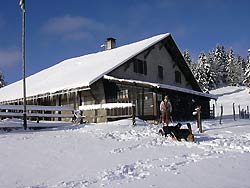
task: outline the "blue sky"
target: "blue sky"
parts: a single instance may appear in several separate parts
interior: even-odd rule
[[[113,37],[117,39],[117,46],[119,46],[167,32],[171,33],[174,39],[181,51],[188,49],[195,59],[201,51],[207,52],[212,49],[218,44],[223,44],[228,48],[232,47],[235,51],[245,57],[247,56],[247,49],[250,48],[250,0],[244,0],[146,0],[49,0],[26,0],[26,71],[28,76],[49,67],[66,59],[100,51],[100,47],[108,37]],[[6,81],[9,83],[22,79],[21,38],[21,12],[19,6],[19,0],[0,0],[1,4],[0,9],[0,69],[4,74]]]

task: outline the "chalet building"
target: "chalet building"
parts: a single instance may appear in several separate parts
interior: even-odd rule
[[[207,93],[203,93],[172,37],[169,33],[156,36],[137,42],[116,48],[115,39],[111,38],[107,38],[106,50],[101,52],[86,55],[66,60],[26,78],[27,88],[27,104],[72,106],[76,109],[82,105],[128,102],[136,104],[136,116],[145,120],[155,120],[159,119],[159,104],[165,95],[169,95],[173,108],[173,113],[172,115],[175,120],[190,120],[192,117],[192,112],[197,104],[202,106],[202,115],[205,119],[210,117],[210,110],[209,101],[217,97]],[[0,89],[0,103],[5,104],[22,104],[22,81],[19,81]],[[106,110],[102,109],[83,112],[89,122],[97,122],[106,121],[123,114],[129,113],[127,109]]]

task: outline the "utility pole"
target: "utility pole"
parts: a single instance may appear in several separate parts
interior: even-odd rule
[[[23,84],[23,127],[26,131],[27,128],[27,124],[26,103],[26,73],[25,56],[25,0],[20,0],[19,4],[22,12],[22,68]]]

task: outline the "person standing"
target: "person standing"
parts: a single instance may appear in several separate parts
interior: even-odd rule
[[[170,115],[172,111],[172,106],[170,101],[167,95],[164,98],[164,99],[160,104],[161,120],[162,124],[166,124],[168,126],[170,119]]]

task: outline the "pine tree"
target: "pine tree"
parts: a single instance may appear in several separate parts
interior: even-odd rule
[[[245,62],[244,58],[239,55],[238,55],[236,59],[236,69],[238,76],[236,76],[236,81],[235,79],[236,85],[243,85],[244,77],[244,72]]]
[[[242,85],[244,80],[245,64],[245,60],[239,55],[235,56],[232,48],[231,48],[228,54],[228,65],[227,69],[228,73],[228,84],[232,86],[235,86]]]
[[[228,84],[232,86],[233,86],[237,85],[238,81],[237,80],[238,75],[237,74],[237,64],[234,53],[233,49],[231,48],[228,54],[228,64],[227,68],[228,76]]]
[[[209,52],[207,56],[207,63],[208,63],[210,67],[209,72],[209,90],[215,89],[217,88],[216,81],[218,77],[218,76],[215,63],[214,64],[214,60],[213,53],[211,52]]]
[[[211,51],[206,55],[205,53],[201,53],[196,64],[191,59],[188,50],[184,50],[183,56],[188,64],[190,64],[190,67],[196,79],[203,91],[206,91],[214,89],[218,87],[229,85],[236,86],[241,85],[245,85],[250,87],[250,69],[249,56],[246,60],[239,55],[236,56],[233,49],[228,50],[222,45],[217,45],[216,48]]]
[[[245,67],[246,67],[245,70],[244,75],[244,79],[243,84],[246,86],[250,87],[250,58],[248,55],[247,59]]]
[[[215,50],[214,53],[214,62],[216,66],[218,76],[217,77],[217,86],[219,86],[226,85],[228,81],[227,66],[228,65],[227,60],[227,54],[223,45],[217,45]]]
[[[185,60],[193,74],[194,76],[196,71],[197,66],[197,62],[196,64],[192,59],[190,54],[188,50],[186,50],[183,52],[183,56]]]
[[[207,74],[209,67],[207,62],[207,58],[205,54],[205,53],[202,52],[199,57],[196,70],[195,75],[195,77],[201,88],[204,92],[207,92],[209,89],[208,84],[209,86],[208,82],[208,78]]]
[[[191,67],[192,61],[191,56],[188,50],[186,50],[183,52],[183,56],[187,64]]]
[[[3,73],[0,71],[0,88],[6,86],[6,82],[5,82]]]

